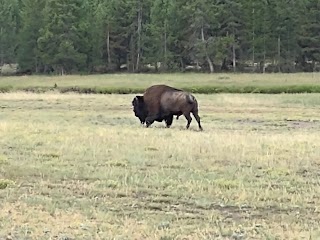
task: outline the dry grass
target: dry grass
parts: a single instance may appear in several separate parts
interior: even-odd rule
[[[7,237],[13,239],[319,239],[320,203],[320,115],[318,110],[320,105],[319,94],[278,95],[235,95],[230,94],[212,95],[196,95],[199,101],[204,131],[199,133],[194,119],[189,130],[185,130],[186,120],[182,117],[174,122],[171,129],[164,128],[164,123],[154,123],[150,129],[143,128],[133,114],[130,105],[133,95],[97,95],[9,93],[0,95],[0,187],[0,239]]]

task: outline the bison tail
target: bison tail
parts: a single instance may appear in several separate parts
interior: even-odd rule
[[[195,100],[194,96],[190,94],[188,94],[187,97],[187,101],[189,104],[193,104]]]

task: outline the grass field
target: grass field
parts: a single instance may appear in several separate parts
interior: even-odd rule
[[[86,75],[82,76],[78,75],[62,76],[34,76],[12,77],[0,77],[0,91],[4,92],[8,91],[25,90],[31,91],[48,90],[52,89],[56,83],[58,90],[65,91],[83,90],[93,92],[110,93],[119,93],[119,89],[125,92],[131,92],[128,90],[141,90],[153,84],[157,84],[162,83],[171,85],[175,87],[192,89],[198,93],[209,93],[222,92],[226,93],[245,92],[254,92],[261,91],[268,93],[272,93],[291,92],[295,93],[308,92],[320,92],[320,73],[273,74],[194,74],[180,74],[120,74]]]
[[[199,102],[201,119],[204,131],[199,133],[195,119],[191,122],[190,130],[185,130],[186,121],[184,117],[174,121],[171,129],[164,128],[165,123],[155,122],[150,129],[143,128],[134,116],[130,104],[134,95],[37,94],[16,92],[0,94],[0,239],[191,239],[320,239],[320,98],[319,94],[266,95],[236,94],[195,95]]]

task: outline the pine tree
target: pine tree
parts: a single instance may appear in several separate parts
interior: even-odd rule
[[[169,27],[168,25],[170,8],[172,7],[172,1],[166,0],[155,0],[152,5],[150,12],[150,22],[146,26],[147,35],[144,42],[144,49],[146,56],[147,62],[152,62],[157,70],[158,68],[158,62],[162,62],[162,69],[164,70],[168,69],[169,62],[171,61],[171,54],[169,50],[169,46],[171,42],[171,34],[169,31]]]
[[[44,63],[54,68],[54,70],[62,74],[86,68],[86,60],[88,49],[87,23],[83,20],[86,20],[86,10],[83,1],[79,0],[71,0],[67,2],[63,0],[49,0],[46,5],[45,12],[45,25],[41,31],[41,35],[38,40],[38,46],[40,50],[40,55]]]
[[[198,65],[202,65],[206,62],[209,64],[210,72],[214,72],[214,68],[212,60],[212,55],[213,53],[209,51],[211,42],[212,36],[210,36],[210,30],[213,26],[212,16],[216,16],[213,8],[211,8],[212,4],[208,1],[193,1],[189,3],[189,9],[193,12],[191,21],[189,27],[191,31],[190,32],[189,41],[191,45],[191,54],[192,63],[196,63]]]
[[[211,73],[215,71],[214,67],[215,63],[219,62],[227,52],[226,50],[228,43],[228,37],[220,36],[219,31],[218,14],[219,10],[216,4],[209,0],[203,1],[195,1],[193,7],[194,11],[193,18],[193,22],[190,27],[194,30],[191,38],[194,43],[194,50],[197,63],[201,65],[205,65],[207,64]]]
[[[121,64],[126,63],[129,71],[134,71],[135,51],[134,34],[136,27],[136,9],[133,3],[133,0],[119,0],[117,1],[110,1],[110,10],[109,14],[113,17],[107,20],[107,32],[108,36],[107,41],[108,41],[107,52],[111,62],[117,66],[117,69],[120,69]]]
[[[286,2],[282,1],[275,1],[275,11],[276,15],[274,18],[274,27],[276,36],[275,36],[277,44],[277,52],[275,57],[277,64],[277,71],[281,72],[284,71],[294,71],[294,63],[296,56],[298,48],[298,38],[297,40],[299,19],[297,11],[301,5],[300,1],[290,1]]]
[[[306,65],[306,62],[311,61],[312,71],[316,70],[315,69],[316,63],[320,61],[320,2],[317,0],[310,0],[306,3],[305,10],[308,12],[307,17],[303,18],[303,22],[300,33],[299,40],[299,45],[301,48],[301,57],[300,62],[302,62],[302,65]]]
[[[40,59],[38,55],[37,40],[39,37],[39,31],[43,26],[43,22],[38,20],[43,18],[43,9],[45,5],[45,0],[25,0],[22,7],[21,11],[22,27],[21,31],[19,34],[19,38],[18,59],[19,67],[22,71],[29,70],[38,72],[41,65]]]
[[[242,53],[242,45],[247,43],[245,36],[247,35],[246,28],[247,30],[246,22],[247,22],[245,18],[243,5],[242,0],[225,0],[217,2],[218,12],[218,21],[220,26],[219,29],[219,35],[225,37],[231,42],[228,55],[224,60],[222,68],[227,68],[226,63],[228,61],[232,61],[233,71],[236,71],[236,62],[242,57],[239,55],[247,55],[244,53]]]
[[[19,26],[18,1],[16,0],[0,0],[0,65],[7,63],[14,63],[16,58],[17,39],[17,35]]]
[[[105,29],[105,22],[108,15],[106,5],[104,1],[96,0],[91,0],[88,7],[89,9],[88,17],[87,21],[90,23],[90,28],[88,29],[89,39],[89,51],[88,55],[89,69],[92,71],[98,71],[102,72],[106,71],[106,63],[105,58],[106,54],[104,51],[104,47],[106,42]]]

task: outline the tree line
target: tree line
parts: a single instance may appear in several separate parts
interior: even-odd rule
[[[319,70],[320,54],[320,0],[314,0],[67,0],[0,0],[0,65],[17,63],[20,72],[45,73],[99,73],[123,71],[134,72],[159,71],[169,72],[178,71],[194,71],[211,72],[228,71],[281,72],[314,71]]]

